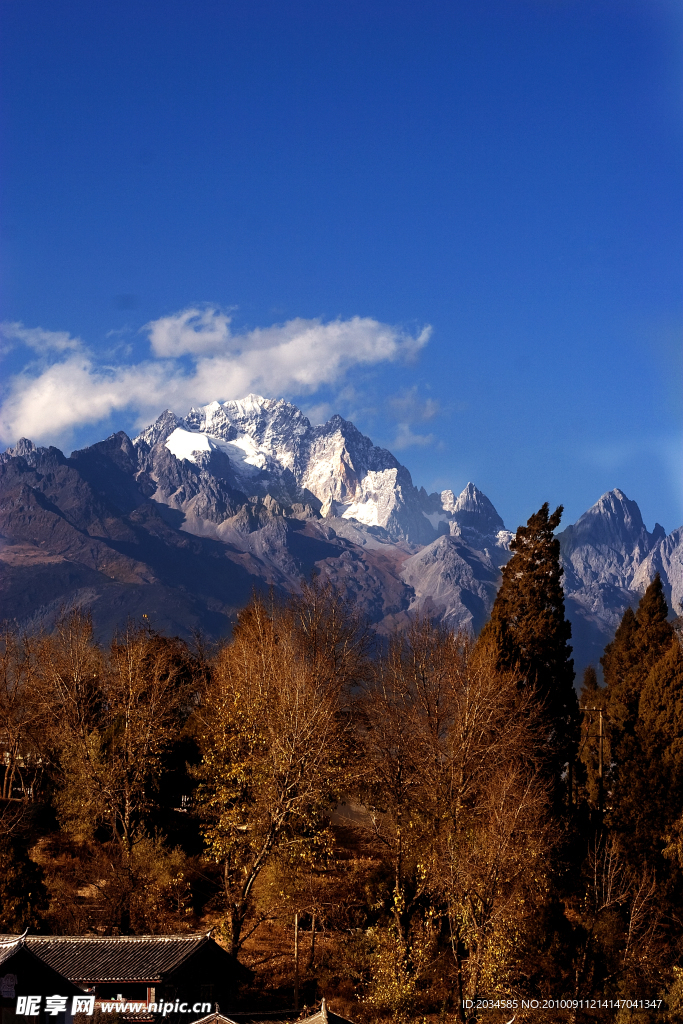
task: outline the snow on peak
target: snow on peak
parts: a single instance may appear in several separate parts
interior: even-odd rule
[[[440,495],[442,506],[445,511],[451,512],[455,511],[456,503],[456,499],[454,493],[450,488],[442,491]]]
[[[338,515],[370,525],[382,526],[395,536],[419,543],[432,541],[435,532],[421,511],[420,500],[408,472],[391,453],[376,446],[350,422],[337,415],[315,429],[299,408],[282,399],[270,399],[251,394],[242,399],[211,403],[191,410],[182,421],[169,413],[141,435],[151,445],[161,442],[179,459],[185,459],[205,467],[214,452],[219,451],[229,459],[239,487],[247,493],[266,492],[289,497],[290,502],[306,501],[313,495],[325,507],[334,505]],[[214,461],[214,470],[223,474],[226,466]]]
[[[192,429],[204,430],[228,440],[241,435],[249,435],[258,446],[290,467],[299,440],[311,431],[311,424],[299,409],[282,399],[268,399],[258,395],[250,394],[243,399],[226,401],[222,403],[215,402],[192,410],[186,419]]]
[[[179,460],[185,459],[197,463],[197,456],[203,453],[209,453],[219,446],[217,439],[211,437],[207,433],[193,432],[177,427],[165,441],[166,448]]]
[[[167,409],[159,415],[155,421],[147,427],[141,431],[139,435],[133,439],[133,444],[137,445],[141,443],[144,443],[152,447],[160,441],[164,441],[173,431],[177,426],[184,425],[184,421],[177,416],[172,411]]]
[[[485,511],[488,515],[492,511],[495,513],[494,507],[490,501],[472,482],[468,482],[463,490],[458,497],[455,503],[453,511],[474,512],[480,512]]]
[[[221,438],[199,431],[190,431],[180,427],[175,429],[165,442],[166,447],[177,459],[185,459],[196,464],[201,463],[204,457],[218,450],[229,457],[236,475],[249,478],[257,474],[266,467],[267,461],[266,457],[256,446],[250,438],[244,436],[228,442]]]
[[[503,521],[490,501],[472,482],[468,482],[464,489],[456,498],[452,490],[445,490],[441,492],[441,500],[443,509],[450,514],[450,519],[466,529],[473,529],[480,533],[494,535],[505,529]]]

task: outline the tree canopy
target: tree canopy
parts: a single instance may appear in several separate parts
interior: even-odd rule
[[[560,545],[554,533],[561,520],[562,506],[551,514],[546,502],[517,532],[510,546],[513,554],[502,570],[502,582],[494,603],[490,619],[482,631],[479,643],[493,645],[499,669],[517,674],[520,688],[534,691],[542,711],[541,720],[548,773],[559,792],[563,774],[576,756],[579,717],[570,644],[571,626],[566,618],[562,583],[563,569],[560,562]]]

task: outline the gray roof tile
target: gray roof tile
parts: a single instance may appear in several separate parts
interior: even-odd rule
[[[25,943],[28,948],[53,968],[76,983],[85,984],[99,982],[155,982],[179,966],[198,949],[211,940],[208,933],[183,935],[161,936],[26,936]],[[4,940],[16,940],[17,936],[0,936],[0,951]]]

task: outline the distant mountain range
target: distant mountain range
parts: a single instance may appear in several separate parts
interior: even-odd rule
[[[214,637],[225,635],[236,612],[247,602],[254,588],[290,592],[315,570],[332,580],[383,633],[406,623],[414,613],[427,612],[453,628],[478,632],[490,612],[512,537],[489,499],[471,483],[457,496],[450,490],[429,494],[413,485],[409,470],[338,415],[315,428],[293,404],[252,395],[240,401],[214,402],[181,418],[168,410],[132,441],[123,431],[66,458],[57,448],[40,448],[24,438],[0,456],[0,617],[27,629],[49,626],[62,608],[90,606],[100,636],[105,637],[130,617],[145,615],[159,628],[185,636],[197,628]],[[648,534],[636,503],[614,489],[559,535],[565,568],[565,593],[577,669],[597,660],[627,606],[635,603],[655,572],[660,572],[669,602],[678,614],[683,593],[683,527],[666,536],[660,525]]]

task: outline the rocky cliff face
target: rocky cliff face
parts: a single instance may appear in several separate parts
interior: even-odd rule
[[[679,615],[683,612],[683,527],[679,527],[670,534],[661,538],[637,568],[634,574],[631,589],[640,594],[658,572],[663,581],[669,607]]]
[[[626,607],[635,604],[655,574],[660,572],[670,606],[678,613],[683,582],[680,529],[668,537],[658,523],[650,534],[643,523],[638,505],[617,488],[604,495],[572,525],[559,534],[565,571],[564,585],[567,609],[573,628],[573,643],[580,653],[581,663],[597,662],[604,646],[612,637]]]
[[[386,529],[391,538],[424,544],[435,538],[436,532],[422,511],[419,493],[412,483],[410,473],[386,450],[376,447],[349,422],[336,415],[322,426],[314,427],[298,409],[283,400],[269,400],[250,394],[246,399],[192,409],[182,421],[168,410],[134,441],[154,453],[161,442],[178,459],[193,462],[246,494],[270,495],[285,505],[310,504],[325,516],[338,516]]]
[[[314,570],[330,578],[382,632],[406,624],[414,614],[429,613],[456,629],[478,632],[490,612],[512,537],[489,499],[471,483],[457,496],[451,489],[429,495],[415,488],[408,470],[338,415],[316,428],[290,403],[251,395],[242,401],[210,404],[181,417],[168,410],[132,441],[122,432],[67,458],[56,449],[37,448],[25,439],[0,456],[0,616],[27,628],[52,621],[62,607],[89,604],[103,636],[131,615],[146,614],[162,628],[185,634],[197,626],[214,636],[225,634],[236,611],[248,600],[254,586],[292,591]],[[617,489],[605,495],[560,536],[577,669],[598,658],[627,605],[635,602],[655,572],[660,572],[671,602],[683,598],[683,528],[665,537],[661,526],[647,532],[636,504]]]
[[[559,537],[568,575],[585,586],[594,583],[628,587],[632,583],[638,568],[647,556],[665,536],[664,529],[657,523],[652,534],[646,530],[637,503],[628,499],[620,490],[616,489],[605,494],[572,526],[567,527]]]

